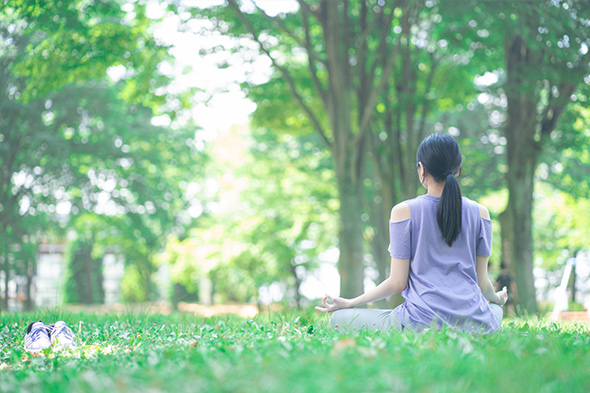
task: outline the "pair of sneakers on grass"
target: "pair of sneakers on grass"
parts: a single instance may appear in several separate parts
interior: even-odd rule
[[[58,321],[54,324],[50,325],[46,325],[41,321],[31,322],[27,327],[24,342],[24,347],[26,351],[33,352],[39,352],[47,348],[52,347],[58,349],[69,347],[73,348],[77,347],[74,334],[64,321]]]

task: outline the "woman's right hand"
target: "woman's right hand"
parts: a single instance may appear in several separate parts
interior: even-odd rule
[[[316,310],[322,312],[333,312],[339,310],[339,309],[352,308],[354,307],[350,299],[339,297],[333,297],[329,295],[325,295],[321,302],[323,307],[317,306],[315,308]],[[327,300],[331,300],[331,303],[328,303]]]

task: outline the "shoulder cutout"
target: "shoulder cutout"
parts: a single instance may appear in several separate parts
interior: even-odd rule
[[[401,202],[392,208],[390,220],[393,222],[400,222],[411,218],[411,211],[409,205],[405,202]]]
[[[479,211],[480,213],[480,217],[484,218],[485,219],[490,220],[490,215],[488,209],[484,206],[480,204],[478,204]]]

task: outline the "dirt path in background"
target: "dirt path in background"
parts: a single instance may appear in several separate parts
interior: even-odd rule
[[[72,312],[109,313],[138,313],[169,314],[174,311],[172,305],[168,302],[147,302],[143,303],[114,304],[110,305],[65,305],[62,309]],[[216,305],[207,306],[199,304],[179,302],[177,311],[185,313],[191,313],[195,315],[207,317],[218,315],[228,315],[226,314],[236,315],[247,318],[252,318],[258,315],[258,309],[256,305],[250,304],[238,304]]]

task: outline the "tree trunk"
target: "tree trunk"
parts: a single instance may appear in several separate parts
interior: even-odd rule
[[[353,25],[357,22],[368,35],[371,31],[368,16],[371,9],[365,2],[361,3],[361,16],[353,19],[354,10],[349,9],[350,2],[322,0],[312,6],[304,1],[300,2],[305,37],[301,42],[308,55],[308,65],[311,72],[311,81],[315,92],[324,105],[317,109],[299,89],[288,67],[283,66],[266,43],[261,40],[259,27],[251,23],[236,0],[229,0],[229,5],[240,18],[253,37],[289,86],[291,92],[317,131],[330,148],[335,163],[340,202],[339,222],[340,226],[339,236],[340,240],[339,270],[341,278],[341,296],[358,296],[363,290],[363,227],[361,216],[363,197],[363,170],[366,151],[365,142],[374,113],[377,97],[387,87],[381,81],[387,80],[393,68],[395,57],[389,53],[388,36],[395,14],[397,3],[390,8],[386,18],[383,10],[375,11],[374,23],[383,24],[376,39],[379,49],[370,49],[383,56],[382,62],[378,57],[366,56],[368,49],[366,38],[355,37]],[[316,52],[311,39],[315,34],[307,22],[312,16],[321,26],[321,39],[324,47],[320,56]],[[293,36],[297,36],[296,31],[289,31],[281,21],[264,13],[265,19],[273,21],[275,26]],[[319,113],[327,113],[331,126],[326,128],[315,110]],[[325,78],[317,70],[321,62],[326,71]],[[358,103],[353,103],[356,96]],[[353,66],[352,59],[357,65]]]
[[[561,69],[559,73],[548,75],[540,65],[553,63],[554,57],[545,49],[540,50],[537,45],[529,46],[525,40],[531,36],[523,36],[528,30],[519,28],[505,36],[504,48],[506,59],[506,96],[508,101],[505,134],[507,141],[507,159],[508,169],[507,178],[509,194],[508,210],[512,220],[512,232],[502,237],[511,236],[512,255],[520,305],[525,312],[537,312],[533,269],[532,221],[534,174],[542,148],[543,138],[547,138],[555,128],[560,115],[566,107],[579,82],[586,73],[587,65],[581,62],[579,69],[575,66]],[[568,74],[583,71],[578,79]],[[535,27],[538,23],[536,19],[529,22]],[[544,78],[554,78],[561,75],[565,77],[550,80]],[[526,17],[522,17],[523,22],[529,21]],[[511,251],[509,246],[506,251]]]
[[[337,172],[340,201],[339,218],[340,230],[339,234],[340,248],[338,267],[341,284],[340,295],[348,298],[355,297],[363,293],[364,264],[363,263],[363,245],[362,236],[363,226],[361,218],[362,194],[362,189],[351,175],[350,171],[345,168],[340,168]]]
[[[508,168],[507,179],[509,194],[508,209],[512,220],[512,236],[511,247],[513,251],[513,259],[516,283],[519,296],[519,304],[524,311],[530,313],[537,313],[537,307],[533,271],[532,209],[533,203],[534,174],[537,164],[538,149],[534,139],[534,132],[526,129],[526,122],[511,121],[509,117],[506,133],[508,141],[508,152],[507,156]],[[523,115],[520,119],[530,122],[529,118]]]
[[[34,309],[34,304],[31,291],[33,280],[34,273],[36,265],[37,251],[34,255],[30,255],[29,259],[27,255],[27,262],[24,271],[26,278],[24,295],[25,295],[24,305],[23,306],[25,311],[29,311]]]
[[[576,289],[576,276],[577,276],[576,272],[578,251],[577,250],[574,254],[574,262],[572,266],[571,277],[571,302],[575,303],[576,301],[576,294],[577,296]]]
[[[8,310],[8,300],[9,296],[8,292],[9,276],[9,272],[7,259],[5,259],[4,270],[4,284],[3,282],[4,288],[4,296],[2,299],[2,307],[4,310]]]
[[[379,274],[378,282],[381,282],[389,276],[390,272],[390,263],[391,259],[388,250],[390,240],[389,237],[389,222],[391,209],[395,203],[393,200],[391,192],[392,186],[389,184],[383,186],[382,199],[388,201],[388,204],[382,203],[379,204],[373,203],[374,216],[373,221],[375,229],[375,234],[372,242],[373,248],[373,252],[376,262]],[[383,302],[378,304],[378,308],[387,307],[394,308],[403,303],[404,299],[400,292],[390,297],[388,302]]]
[[[372,182],[373,186],[371,195],[374,199],[369,201],[367,206],[370,213],[371,223],[374,233],[371,243],[374,258],[379,276],[377,282],[383,281],[389,274],[390,257],[387,251],[389,243],[389,224],[390,211],[394,204],[394,192],[393,187],[390,181],[392,168],[385,162],[383,155],[377,151],[377,145],[376,136],[372,135],[370,152],[372,159],[370,168],[372,169]]]
[[[94,269],[92,255],[91,256],[92,246],[87,244],[82,250],[82,254],[84,263],[84,270],[82,282],[81,281],[82,287],[80,288],[81,292],[81,299],[83,303],[88,304],[92,304],[96,302],[94,298],[93,294],[95,290],[95,286],[93,273]]]
[[[402,131],[394,129],[394,115],[392,111],[385,126],[389,136],[383,143],[373,134],[371,152],[373,168],[375,172],[373,176],[376,194],[381,197],[381,203],[371,202],[372,219],[375,235],[372,242],[374,255],[379,273],[379,282],[388,277],[390,268],[390,257],[387,251],[389,243],[389,221],[391,208],[396,204],[416,196],[417,186],[417,177],[414,164],[407,157],[413,157],[417,146],[408,141],[402,143],[400,135]],[[393,308],[403,303],[404,299],[399,293],[389,298],[389,307]]]
[[[294,288],[295,292],[294,294],[296,305],[296,306],[299,310],[301,307],[301,298],[300,289],[302,282],[301,278],[298,275],[296,269],[297,265],[295,261],[291,259],[290,270],[295,282]]]
[[[501,231],[501,260],[506,266],[508,270],[512,277],[515,277],[514,260],[513,241],[514,237],[513,232],[513,225],[514,227],[512,216],[510,211],[507,206],[506,209],[499,215],[499,219]]]
[[[507,73],[506,95],[508,100],[507,119],[504,131],[507,141],[507,157],[508,171],[506,177],[508,185],[509,197],[507,209],[512,220],[512,239],[511,243],[516,285],[518,290],[518,302],[523,312],[530,313],[537,313],[537,307],[533,271],[532,211],[533,203],[534,175],[541,149],[540,141],[541,135],[537,135],[538,119],[538,106],[540,99],[540,92],[527,85],[532,82],[527,78],[527,70],[543,59],[538,54],[530,50],[522,37],[518,34],[505,38],[506,67]]]
[[[377,284],[381,282],[389,276],[390,269],[389,266],[390,257],[387,250],[389,242],[388,229],[388,216],[385,215],[386,208],[382,201],[373,200],[369,202],[368,206],[370,213],[370,218],[373,230],[373,235],[370,240],[373,256],[378,274],[376,281]],[[376,302],[376,306],[379,308],[384,308],[388,307],[386,299]],[[374,176],[373,184],[376,184]]]
[[[529,172],[526,177],[520,185],[512,185],[510,192],[509,208],[514,218],[513,227],[513,236],[514,264],[516,280],[519,296],[519,304],[528,312],[533,313],[537,313],[537,307],[533,271],[532,223],[532,206],[533,198],[532,193],[534,168],[529,168]]]
[[[373,201],[369,203],[369,209],[371,212],[371,220],[374,233],[371,242],[373,254],[377,270],[379,275],[377,281],[380,282],[387,278],[389,273],[389,263],[390,257],[388,253],[389,238],[388,233],[388,217],[383,213],[386,211],[384,204]]]
[[[32,274],[27,273],[26,278],[25,289],[25,293],[24,310],[26,311],[30,311],[34,309],[34,305],[31,292],[32,284],[33,279]]]
[[[78,242],[78,247],[74,253],[70,266],[72,274],[71,279],[72,292],[73,298],[69,300],[79,303],[86,304],[102,304],[104,301],[104,296],[103,277],[101,269],[102,265],[102,258],[93,259],[92,254],[92,241],[82,240]]]

